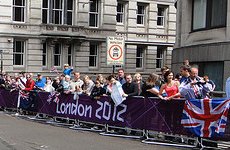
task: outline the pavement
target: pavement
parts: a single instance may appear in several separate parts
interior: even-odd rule
[[[54,126],[49,124],[45,124],[28,120],[10,115],[0,111],[0,150],[173,150],[180,149],[174,147],[154,145],[141,143],[140,140],[137,140],[125,138],[104,136],[98,134],[94,132],[74,130],[67,128]]]

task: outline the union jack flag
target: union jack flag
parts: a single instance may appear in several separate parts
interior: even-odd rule
[[[21,91],[20,89],[19,93],[19,97],[24,99],[28,100],[29,96],[29,93],[27,92]]]
[[[230,100],[225,98],[212,99],[206,98],[204,99],[194,99],[186,100],[184,107],[181,123],[184,127],[188,129],[197,136],[206,138],[213,137],[217,135],[223,135],[224,133],[227,121],[228,113],[230,102]]]
[[[54,65],[52,68],[51,66],[50,72],[54,72],[58,74],[59,74],[59,73],[56,67]]]
[[[47,102],[51,103],[51,101],[56,102],[54,103],[59,103],[59,97],[57,97],[61,94],[56,92],[51,92],[48,97]]]
[[[27,92],[19,90],[18,100],[17,107],[20,108],[27,109],[29,106],[30,108],[31,102],[29,98],[29,92]]]

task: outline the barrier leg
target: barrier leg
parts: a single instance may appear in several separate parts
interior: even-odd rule
[[[133,129],[128,128],[120,127],[111,126],[107,125],[105,132],[100,133],[100,135],[106,136],[119,137],[130,138],[137,139],[141,139],[143,136],[143,130]],[[133,135],[127,134],[127,130],[131,130],[132,133],[132,131],[139,132],[141,133],[141,135],[137,136],[138,135]]]
[[[101,132],[105,129],[102,128],[106,126],[104,125],[95,123],[83,121],[78,120],[76,125],[75,123],[74,126],[68,127],[71,129],[77,130],[88,131],[97,132]]]
[[[193,148],[197,147],[194,145],[190,145],[176,141],[172,140],[169,139],[173,138],[171,139],[176,138],[174,139],[178,138],[182,138],[180,137],[182,136],[178,135],[179,136],[173,135],[162,133],[152,132],[153,136],[154,137],[151,137],[150,132],[151,131],[146,131],[146,134],[148,134],[147,139],[143,140],[142,139],[142,143],[151,144],[157,145],[168,146],[180,147],[187,148]],[[168,137],[172,137],[168,139],[165,138]]]
[[[46,123],[51,124],[57,126],[65,126],[63,127],[69,126],[73,126],[73,124],[70,124],[70,119],[69,118],[57,117],[53,117],[53,120],[46,121]]]

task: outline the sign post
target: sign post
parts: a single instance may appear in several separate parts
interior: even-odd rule
[[[115,71],[115,65],[124,65],[124,53],[125,55],[124,49],[125,41],[124,43],[124,38],[122,37],[107,37],[107,65],[113,65],[113,74]]]

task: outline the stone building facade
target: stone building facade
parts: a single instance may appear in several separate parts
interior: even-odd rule
[[[178,70],[184,59],[189,59],[190,63],[199,67],[199,76],[208,75],[216,84],[216,90],[225,90],[225,84],[226,80],[230,75],[230,71],[229,67],[230,63],[230,41],[229,43],[230,35],[230,3],[226,0],[178,0],[176,4],[177,8],[177,33],[176,37],[175,49],[173,50],[172,65],[173,70]]]
[[[80,0],[5,0],[0,2],[0,47],[3,57],[3,71],[11,73],[22,71],[37,73],[42,73],[45,75],[55,75],[49,71],[55,68],[60,72],[63,70],[63,65],[67,63],[74,67],[74,71],[79,71],[84,74],[112,73],[112,66],[107,66],[106,59],[107,54],[106,43],[106,37],[111,36],[121,36],[125,38],[125,65],[116,67],[123,67],[126,72],[134,73],[139,72],[145,74],[152,72],[160,73],[160,68],[164,65],[171,66],[171,56],[173,47],[175,40],[176,18],[176,11],[173,0]]]

